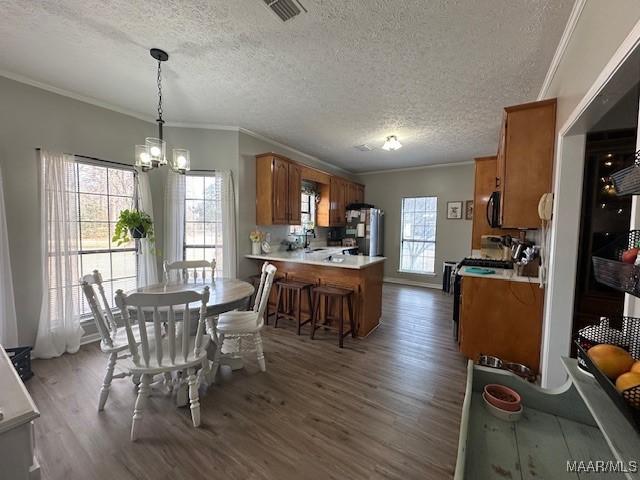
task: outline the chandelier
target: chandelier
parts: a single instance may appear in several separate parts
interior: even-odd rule
[[[135,165],[145,171],[164,165],[168,164],[166,153],[166,142],[163,137],[163,127],[164,121],[162,117],[163,112],[162,107],[162,87],[161,64],[169,59],[169,55],[164,51],[156,48],[150,49],[150,54],[157,62],[158,109],[157,107],[158,117],[156,121],[158,126],[158,137],[146,137],[144,145],[135,145]],[[190,153],[188,149],[174,148],[172,151],[172,156],[170,167],[177,172],[183,174],[190,170]]]

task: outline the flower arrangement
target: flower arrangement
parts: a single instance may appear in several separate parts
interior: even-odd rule
[[[264,239],[265,235],[264,233],[256,229],[256,230],[251,231],[249,236],[250,240],[254,243],[259,243]]]

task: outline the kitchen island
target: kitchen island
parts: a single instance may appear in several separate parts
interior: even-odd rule
[[[381,314],[383,269],[385,257],[373,257],[354,255],[341,255],[342,248],[327,248],[309,252],[298,251],[288,252],[284,251],[258,255],[246,255],[246,258],[256,260],[257,266],[264,261],[268,261],[277,267],[279,275],[283,275],[288,280],[304,281],[318,285],[335,286],[354,290],[354,312],[357,336],[366,336],[379,325]],[[311,309],[307,299],[303,296],[301,308],[303,317],[310,315]],[[329,305],[330,315],[336,315],[337,305]],[[275,305],[275,299],[276,287],[272,291],[272,312]]]

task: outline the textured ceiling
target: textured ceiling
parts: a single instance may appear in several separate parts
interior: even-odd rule
[[[463,161],[496,151],[501,106],[535,100],[569,14],[573,0],[301,0],[309,11],[284,24],[258,0],[202,1],[59,0],[41,1],[0,0],[0,69],[146,116],[155,115],[155,63],[148,54],[149,47],[164,48],[172,56],[165,68],[165,118],[170,122],[235,125],[258,133],[345,168],[361,171]],[[386,135],[396,134],[405,147],[393,153],[379,149]],[[359,152],[352,147],[365,142],[378,148],[373,152]]]

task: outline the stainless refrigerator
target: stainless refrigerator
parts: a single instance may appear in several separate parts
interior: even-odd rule
[[[360,209],[347,211],[347,222],[345,232],[345,238],[355,238],[358,249],[358,254],[369,256],[383,256],[384,228],[384,213],[381,209],[373,208],[362,208]]]

